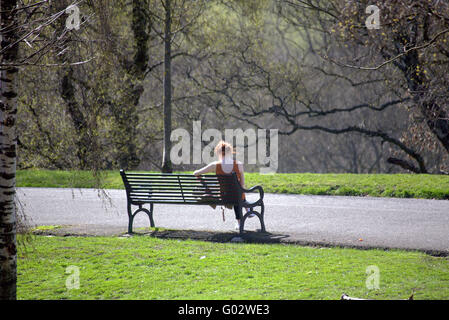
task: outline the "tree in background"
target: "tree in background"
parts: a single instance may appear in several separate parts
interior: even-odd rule
[[[278,128],[283,136],[280,142],[280,171],[285,172],[398,172],[409,169],[415,172],[432,172],[447,171],[447,152],[428,126],[408,89],[403,73],[391,61],[377,69],[378,64],[391,60],[380,55],[382,32],[388,33],[387,8],[381,8],[382,29],[369,31],[365,25],[367,3],[358,2],[356,10],[344,1],[220,1],[170,1],[171,15],[171,41],[166,42],[166,3],[162,0],[109,1],[101,0],[79,3],[83,28],[72,33],[59,45],[56,56],[41,55],[40,65],[68,64],[41,72],[39,65],[19,70],[19,86],[23,89],[18,97],[19,167],[72,168],[127,169],[161,170],[167,159],[163,160],[164,141],[170,145],[170,128],[192,128],[192,121],[201,120],[203,128]],[[445,68],[424,71],[435,88],[444,88]],[[431,56],[444,64],[445,55],[438,53],[433,57],[437,41],[428,46],[414,51],[425,53],[420,59]],[[34,49],[24,43],[20,54],[26,55]],[[444,90],[436,95],[444,108]],[[176,169],[191,170],[188,164]],[[90,62],[75,66],[76,61]],[[46,36],[57,30],[54,26]]]
[[[19,111],[23,116],[20,122],[20,146],[24,151],[20,163],[22,168],[37,167],[88,169],[95,165],[99,169],[122,168],[126,169],[147,168],[149,162],[152,168],[162,169],[159,142],[164,139],[164,122],[166,141],[170,145],[171,127],[185,117],[171,116],[171,111],[192,116],[183,106],[187,104],[188,88],[179,86],[185,76],[179,68],[190,62],[178,60],[196,59],[198,55],[186,44],[188,36],[193,28],[197,28],[195,21],[204,9],[206,1],[170,1],[171,14],[167,15],[164,1],[135,0],[114,2],[106,1],[85,2],[80,4],[80,11],[85,22],[83,29],[71,34],[71,38],[65,41],[71,47],[53,61],[48,57],[48,63],[66,61],[89,60],[89,63],[75,68],[67,66],[41,74],[36,67],[32,72],[21,73],[19,81],[26,89],[19,102]],[[166,21],[170,23],[171,32],[168,32]],[[182,102],[183,108],[176,106]]]
[[[204,10],[206,1],[170,0],[160,0],[152,3],[150,7],[149,13],[156,23],[152,25],[154,31],[162,41],[163,45],[163,143],[162,162],[161,171],[167,173],[171,173],[173,169],[170,157],[171,143],[172,121],[173,84],[172,77],[172,62],[175,57],[188,54],[185,52],[179,52],[173,55],[173,47],[179,48],[180,44],[184,39],[189,30]]]
[[[444,44],[447,39],[447,4],[442,7],[435,1],[420,5],[413,1],[384,1],[381,7],[381,29],[368,30],[366,26],[368,1],[351,2],[343,1],[298,0],[294,1],[274,1],[249,19],[238,6],[228,5],[236,22],[223,28],[228,32],[216,33],[220,38],[231,40],[224,44],[223,54],[206,62],[209,76],[203,77],[201,73],[192,74],[195,84],[213,96],[219,109],[238,120],[260,128],[277,126],[284,136],[312,132],[315,138],[323,133],[339,136],[342,146],[351,139],[356,143],[347,145],[352,152],[345,152],[345,160],[354,171],[358,167],[349,163],[359,163],[366,168],[375,168],[379,163],[379,149],[388,163],[416,173],[441,172],[448,157],[446,145],[448,123],[447,108],[447,57]],[[362,147],[361,142],[371,150],[370,163],[364,163],[350,157],[359,154]],[[428,128],[416,127],[416,120],[426,124]],[[309,148],[316,149],[317,139],[313,138]],[[301,156],[307,151],[296,153]],[[428,150],[432,144],[435,150]],[[370,138],[377,144],[369,143]],[[310,162],[318,160],[311,157]]]
[[[88,169],[136,168],[139,164],[139,114],[138,107],[140,98],[144,91],[143,83],[150,67],[149,49],[150,37],[150,20],[147,0],[136,0],[131,2],[119,1],[113,3],[102,0],[93,2],[89,1],[79,4],[83,28],[70,34],[61,45],[61,55],[45,57],[49,64],[53,63],[62,64],[59,68],[47,69],[45,73],[40,72],[39,68],[34,68],[20,74],[21,87],[27,88],[21,96],[19,111],[22,115],[20,123],[20,147],[24,151],[21,161],[22,167],[41,167],[65,169]],[[62,1],[54,3],[54,7],[65,7],[67,2]],[[71,62],[85,60],[90,62],[74,66]],[[55,24],[50,34],[63,26]]]
[[[296,1],[280,1],[286,21],[300,27],[309,28],[313,22],[323,36],[331,41],[327,47],[311,46],[327,65],[322,72],[338,79],[351,79],[351,73],[369,80],[372,76],[382,79],[380,96],[394,96],[396,103],[389,103],[371,107],[382,112],[392,106],[401,106],[401,111],[412,116],[409,126],[399,137],[384,131],[353,125],[342,128],[330,128],[317,125],[309,127],[293,124],[293,128],[319,130],[335,134],[355,132],[371,137],[375,137],[396,147],[395,155],[402,154],[406,157],[389,157],[387,162],[417,173],[428,173],[429,169],[426,159],[431,151],[422,145],[434,146],[434,150],[440,153],[443,158],[448,159],[449,147],[449,128],[447,98],[448,77],[447,72],[448,54],[445,43],[449,40],[449,4],[438,1],[419,2],[410,0],[392,1],[384,1],[379,5],[380,13],[380,29],[369,30],[366,25],[368,1],[351,2],[343,1],[331,1],[300,0]],[[352,112],[358,108],[354,107],[343,109],[315,110],[307,114],[318,115],[333,112]],[[443,167],[434,167],[433,172],[439,172]],[[429,141],[439,141],[439,147]],[[371,90],[372,86],[367,86],[364,90]],[[426,123],[427,129],[421,125]],[[432,134],[434,139],[429,139]]]

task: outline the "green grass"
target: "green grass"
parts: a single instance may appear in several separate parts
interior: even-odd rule
[[[272,244],[241,244],[159,239],[146,236],[136,236],[128,238],[108,237],[55,237],[33,236],[33,240],[24,247],[19,247],[17,288],[19,299],[213,299],[339,299],[342,293],[357,297],[377,299],[405,299],[414,291],[416,299],[447,299],[449,295],[449,259],[430,256],[417,252],[300,247],[292,245]],[[366,284],[367,278],[366,269],[374,264],[380,270],[379,289],[367,289]],[[69,266],[79,267],[79,289],[67,289],[66,282],[73,273]]]
[[[18,170],[16,174],[16,185],[19,187],[37,187],[60,188],[95,188],[99,186],[99,182],[112,188],[124,188],[117,183],[121,180],[119,171],[106,171],[100,172],[100,177],[94,177],[90,171],[72,171],[50,170],[31,169],[33,170]]]
[[[262,185],[265,192],[272,193],[327,195],[356,196],[395,197],[406,198],[449,199],[449,176],[439,175],[391,174],[327,174],[293,173],[262,175],[258,173],[245,173],[246,186]],[[91,188],[100,187],[108,189],[123,189],[124,187],[118,171],[101,171],[101,180],[94,178],[90,172],[80,171],[23,170],[19,170],[17,174],[17,187],[57,187],[80,188]]]
[[[248,185],[258,184],[262,185],[267,192],[299,194],[328,195],[357,196],[396,197],[405,198],[449,199],[449,176],[439,175],[390,174],[317,174],[306,173],[302,174],[276,174],[272,175],[248,174]]]

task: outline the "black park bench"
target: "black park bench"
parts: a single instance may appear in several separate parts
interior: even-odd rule
[[[265,232],[264,217],[263,189],[260,185],[247,189],[242,188],[235,173],[228,175],[205,175],[199,176],[184,174],[165,174],[125,172],[124,170],[119,170],[126,190],[127,200],[127,209],[129,218],[128,229],[128,233],[132,233],[133,221],[137,213],[142,212],[146,213],[149,218],[151,227],[155,227],[153,216],[154,204],[204,205],[208,205],[223,206],[227,205],[238,206],[240,214],[240,228],[239,232],[243,234],[245,221],[251,213],[255,215],[259,218],[261,226],[260,232]],[[242,199],[242,193],[249,193],[259,191],[259,200],[251,202]],[[243,215],[242,208],[249,208],[248,212]],[[133,213],[132,206],[138,207]],[[143,206],[147,204],[150,205],[148,209]],[[256,211],[257,206],[261,209]]]

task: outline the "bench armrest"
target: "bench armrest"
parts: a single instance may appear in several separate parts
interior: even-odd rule
[[[254,192],[254,190],[257,190],[259,192],[260,198],[258,201],[259,201],[263,200],[264,194],[263,188],[260,186],[255,186],[248,189],[244,189],[242,186],[241,188],[243,192],[248,193]]]

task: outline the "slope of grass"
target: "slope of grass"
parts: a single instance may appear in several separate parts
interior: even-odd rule
[[[384,197],[449,199],[449,176],[437,175],[387,174],[314,174],[307,173],[303,174],[276,174],[272,175],[248,174],[248,185],[258,184],[262,185],[267,192],[299,194],[330,195],[355,196],[373,196]]]
[[[415,252],[301,247],[290,245],[282,245],[218,243],[195,241],[166,240],[143,236],[136,236],[128,238],[109,237],[53,237],[35,236],[25,250],[21,246],[18,261],[18,299],[265,299],[339,299],[342,293],[364,298],[383,299],[405,299],[414,291],[416,299],[447,299],[449,295],[449,259],[438,258]],[[376,266],[379,271],[378,289],[367,286],[373,275],[367,273],[368,266]],[[79,270],[79,289],[67,288],[76,275]]]
[[[439,175],[387,174],[323,174],[301,173],[283,173],[268,175],[262,175],[258,173],[246,173],[246,186],[262,185],[265,192],[272,193],[304,194],[321,195],[364,196],[414,198],[439,199],[449,199],[449,176]],[[123,189],[124,187],[118,171],[101,171],[98,177],[94,177],[90,172],[82,171],[21,170],[17,172],[17,187],[57,187],[80,188],[95,188],[100,187],[108,189]]]

